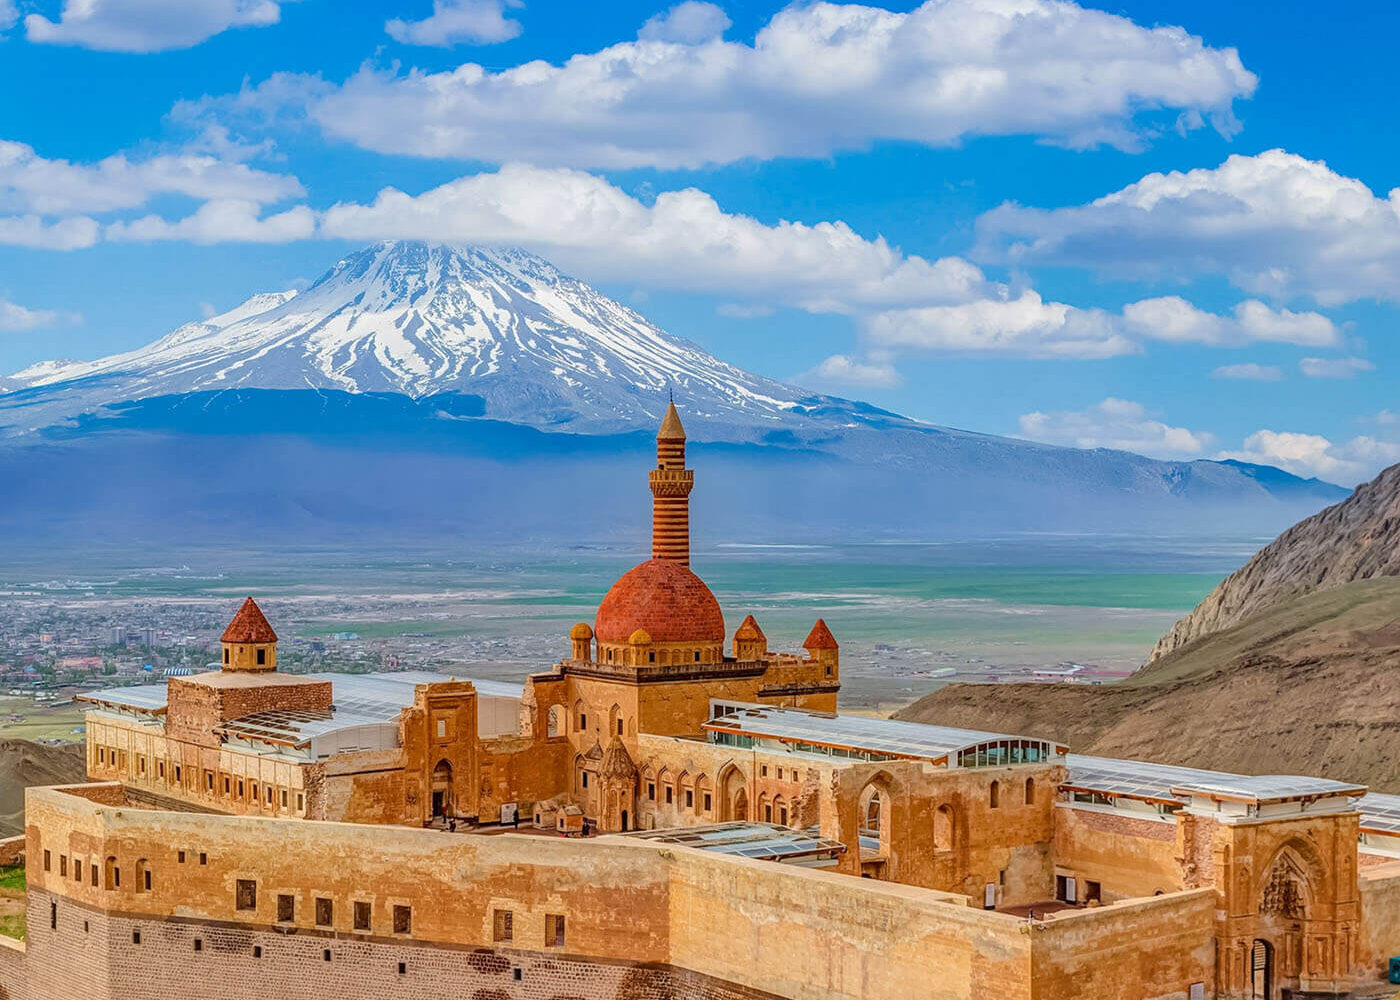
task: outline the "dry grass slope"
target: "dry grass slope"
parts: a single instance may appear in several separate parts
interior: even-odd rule
[[[1121,684],[1096,688],[1061,685],[952,685],[924,698],[896,714],[901,719],[1049,736],[1070,744],[1076,751],[1251,773],[1305,773],[1366,782],[1379,791],[1400,792],[1400,602],[1400,578],[1391,577],[1351,583],[1282,601],[1225,630],[1213,632],[1164,656]]]
[[[49,745],[20,740],[0,740],[0,838],[23,833],[24,791],[27,787],[71,783],[83,780],[86,773],[84,745],[80,743]]]

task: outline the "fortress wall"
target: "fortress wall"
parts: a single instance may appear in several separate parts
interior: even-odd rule
[[[1383,867],[1378,866],[1362,872],[1358,880],[1362,912],[1363,928],[1358,958],[1363,967],[1373,972],[1377,978],[1386,978],[1389,957],[1400,956],[1400,862],[1394,862]]]
[[[968,908],[962,896],[820,871],[746,863],[737,859],[686,851],[671,858],[671,963],[725,980],[762,987],[795,1000],[919,997],[929,1000],[1029,1000],[1031,996],[1031,938],[1025,924],[1014,917]]]
[[[1172,996],[1192,981],[1209,979],[1214,895],[1206,890],[1063,915],[1042,925],[966,906],[964,896],[618,838],[580,841],[518,835],[453,835],[430,830],[233,816],[202,816],[101,803],[113,786],[86,786],[74,790],[32,789],[28,793],[29,856],[50,852],[50,869],[30,860],[29,948],[21,964],[0,953],[0,991],[9,1000],[153,1000],[174,995],[200,1000],[465,996],[477,1000],[745,1000],[770,994],[801,1000],[848,1000],[916,995],[936,1000],[1078,1000]],[[120,886],[108,889],[105,865],[92,886],[91,863],[111,858],[121,870]],[[494,910],[513,913],[513,939],[495,941]],[[548,916],[565,917],[565,945],[547,944]],[[354,928],[354,902],[371,904],[371,930]],[[411,931],[395,933],[394,906],[411,907]],[[278,895],[294,897],[294,921],[278,922]],[[256,882],[256,899],[239,908],[238,879]],[[316,899],[331,900],[330,923],[317,925]],[[149,867],[152,887],[145,891],[139,861]],[[83,860],[83,879],[74,878],[73,859]]]
[[[1101,884],[1103,901],[1151,896],[1158,892],[1173,892],[1183,888],[1176,823],[1059,805],[1055,809],[1054,856],[1056,867]]]
[[[1207,997],[1214,992],[1216,892],[1212,889],[1200,889],[1058,914],[1032,928],[1032,967],[1036,1000],[1083,1000],[1090,997],[1120,997],[1150,1000],[1187,1000],[1191,983],[1204,983]]]

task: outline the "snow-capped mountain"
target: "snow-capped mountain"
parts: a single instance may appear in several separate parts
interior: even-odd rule
[[[1167,462],[1118,451],[1063,448],[924,424],[859,402],[817,394],[730,366],[525,251],[393,242],[353,252],[305,291],[259,294],[226,313],[188,324],[138,350],[94,361],[51,361],[29,367],[0,388],[0,480],[21,488],[0,491],[0,526],[48,523],[63,537],[77,524],[144,525],[162,535],[184,523],[199,532],[372,523],[379,526],[446,525],[454,533],[473,516],[478,528],[506,534],[615,520],[618,484],[633,479],[672,390],[693,443],[708,445],[706,509],[725,525],[749,525],[764,538],[796,530],[941,535],[959,531],[1266,528],[1288,524],[1345,495],[1345,490],[1266,467],[1215,461]],[[263,467],[257,504],[226,473],[241,462]]]
[[[175,394],[240,388],[341,390],[354,393],[391,392],[418,398],[443,393],[467,393],[485,398],[485,415],[509,421],[599,433],[639,427],[659,418],[669,390],[674,390],[698,424],[774,425],[811,393],[745,372],[654,326],[641,316],[524,250],[385,242],[344,257],[306,291],[259,294],[226,313],[186,325],[139,350],[89,362],[47,361],[11,376],[21,387],[49,390],[50,405],[26,414],[25,426],[42,426],[60,410],[94,412],[105,404]]]

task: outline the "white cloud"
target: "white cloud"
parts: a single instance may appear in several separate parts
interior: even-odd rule
[[[1090,267],[1108,275],[1145,279],[1188,279],[1203,275],[1224,276],[1247,292],[1274,297],[1306,295],[1327,306],[1365,298],[1400,301],[1400,189],[1380,199],[1358,180],[1340,175],[1321,164],[1278,149],[1253,156],[1233,155],[1217,168],[1147,175],[1132,185],[1081,206],[1044,210],[1008,204],[988,212],[978,222],[980,258],[1021,264],[1044,263]]]
[[[591,280],[641,281],[651,286],[731,296],[764,304],[781,303],[814,312],[856,313],[866,309],[929,303],[962,303],[999,290],[978,268],[956,257],[931,261],[902,253],[881,239],[865,240],[843,222],[765,224],[746,216],[725,213],[709,195],[694,188],[660,192],[649,206],[599,177],[579,171],[509,165],[496,172],[467,176],[415,196],[387,187],[369,204],[338,204],[323,213],[322,235],[345,239],[413,238],[447,242],[524,245]]]
[[[432,14],[425,19],[411,22],[395,18],[385,23],[385,30],[394,39],[404,44],[440,47],[449,47],[460,44],[482,44],[502,42],[517,37],[522,31],[520,23],[505,16],[505,9],[524,6],[519,0],[433,0]]]
[[[241,27],[261,27],[279,23],[282,4],[291,0],[64,0],[59,21],[55,22],[39,14],[31,14],[25,18],[27,37],[30,42],[78,46],[97,50],[136,53],[145,53],[192,47],[227,29]]]
[[[1350,487],[1371,478],[1383,468],[1400,460],[1400,444],[1370,436],[1359,436],[1337,445],[1322,435],[1261,430],[1246,437],[1241,450],[1220,453],[1216,458],[1276,466],[1301,477],[1316,477]]]
[[[315,234],[316,214],[306,206],[298,206],[270,216],[261,216],[261,206],[254,202],[228,199],[206,202],[191,215],[173,222],[152,214],[129,222],[119,221],[107,225],[105,238],[114,242],[143,242],[165,240],[181,240],[201,244],[227,242],[282,243],[308,238]]]
[[[885,311],[869,317],[864,328],[869,339],[885,350],[908,349],[960,355],[1003,355],[1019,357],[1097,359],[1136,353],[1141,347],[1122,333],[1114,317],[1099,310],[1083,310],[1061,303],[1044,301],[1036,292],[1028,290],[1013,298],[983,298],[965,303]]]
[[[100,223],[86,216],[72,217],[48,223],[37,215],[28,214],[17,216],[0,216],[0,245],[13,245],[35,249],[72,250],[90,247],[99,241],[101,233]]]
[[[18,9],[13,0],[0,0],[0,31],[7,30],[12,27],[18,22],[19,14]]]
[[[1248,300],[1237,305],[1229,317],[1202,311],[1177,295],[1138,301],[1124,306],[1123,316],[1128,329],[1143,336],[1166,341],[1199,343],[1210,346],[1235,346],[1262,341],[1282,342],[1308,346],[1332,346],[1340,342],[1340,334],[1331,320],[1317,312],[1295,312],[1285,309],[1274,310],[1258,300]]]
[[[1299,367],[1303,375],[1310,378],[1337,379],[1352,379],[1359,373],[1375,370],[1375,366],[1372,362],[1358,357],[1326,358],[1307,357],[1300,360]]]
[[[37,310],[24,307],[15,303],[0,299],[0,332],[14,332],[27,331],[54,325],[60,321],[60,314],[52,310]]]
[[[1283,377],[1282,371],[1276,366],[1263,365],[1256,363],[1241,363],[1217,367],[1212,373],[1213,378],[1223,379],[1257,381],[1280,381]]]
[[[173,194],[201,200],[229,198],[269,203],[305,194],[297,178],[256,169],[241,162],[229,162],[207,154],[184,152],[133,159],[122,152],[90,164],[41,157],[30,145],[0,139],[0,211],[32,212],[45,215],[104,212],[139,207],[156,195]]]
[[[979,135],[1029,135],[1078,148],[1107,144],[1133,149],[1174,117],[1182,128],[1196,127],[1207,117],[1226,133],[1233,129],[1232,102],[1253,92],[1256,81],[1232,49],[1215,49],[1178,27],[1143,28],[1122,17],[1055,0],[931,0],[908,14],[855,4],[811,3],[786,6],[758,32],[752,44],[725,41],[711,32],[718,19],[704,5],[682,6],[635,40],[569,58],[558,66],[538,60],[498,72],[470,62],[445,72],[362,70],[340,86],[313,77],[276,77],[249,92],[182,105],[177,114],[278,120],[306,116],[331,135],[384,153],[597,168],[690,168],[754,158],[823,157],[888,139],[945,147]]]
[[[733,24],[722,8],[714,4],[697,0],[685,0],[664,13],[655,15],[648,20],[638,34],[639,39],[646,41],[656,41],[695,45],[720,37]]]
[[[882,361],[860,361],[843,354],[836,354],[827,358],[814,368],[793,380],[799,384],[809,384],[813,383],[837,386],[850,386],[866,388],[885,388],[899,385],[902,379],[890,363]]]
[[[1077,448],[1105,448],[1135,452],[1157,458],[1178,459],[1197,457],[1211,444],[1212,435],[1168,425],[1152,417],[1143,405],[1137,402],[1109,397],[1100,403],[1079,411],[1030,412],[1019,417],[1020,436],[1031,440]]]

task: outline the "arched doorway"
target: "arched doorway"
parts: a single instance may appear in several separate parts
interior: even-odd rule
[[[444,759],[439,761],[432,774],[432,818],[445,817],[452,813],[454,806],[452,792],[452,765]]]
[[[1272,945],[1264,939],[1255,939],[1250,954],[1250,976],[1252,1000],[1273,1000],[1273,960],[1274,950]]]

